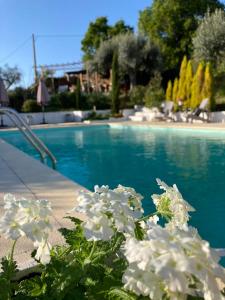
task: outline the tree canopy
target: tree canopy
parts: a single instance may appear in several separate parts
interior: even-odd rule
[[[194,58],[198,61],[204,60],[205,61],[210,61],[214,66],[218,66],[225,57],[225,12],[222,10],[217,10],[211,14],[208,11],[207,13],[197,29],[195,37],[193,38],[194,52]]]
[[[21,78],[21,73],[18,68],[17,66],[13,67],[11,67],[7,65],[3,66],[5,67],[0,67],[0,76],[3,80],[5,84],[5,86],[7,90],[14,85],[20,82]]]
[[[162,53],[164,60],[165,69],[168,70],[177,69],[184,55],[190,56],[192,52],[192,41],[193,35],[198,26],[199,20],[203,18],[207,10],[213,11],[217,8],[224,8],[223,4],[217,0],[191,0],[187,1],[179,0],[154,0],[151,6],[140,12],[139,21],[139,31],[144,34],[150,37],[153,42],[158,45]]]
[[[139,80],[143,77],[150,79],[150,76],[157,70],[161,68],[161,57],[159,51],[157,47],[151,43],[149,39],[145,37],[131,33],[127,33],[125,34],[121,34],[112,38],[112,39],[102,42],[99,48],[96,53],[92,62],[92,68],[97,71],[103,74],[107,74],[111,68],[114,52],[117,51],[118,55],[118,60],[120,71],[123,75],[128,75],[132,86],[140,84],[137,79],[138,76]]]
[[[90,23],[87,31],[81,43],[82,43],[82,51],[84,52],[83,59],[85,61],[92,59],[96,51],[99,47],[101,43],[102,42],[111,38],[116,35],[129,32],[133,32],[133,28],[128,25],[126,25],[124,21],[120,20],[117,22],[112,26],[109,25],[107,17],[100,17],[95,20],[95,21]]]

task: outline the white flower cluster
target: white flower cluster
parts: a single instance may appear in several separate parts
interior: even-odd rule
[[[188,212],[192,212],[196,210],[186,202],[183,198],[176,185],[173,185],[173,187],[170,187],[159,179],[157,179],[157,182],[161,189],[165,191],[163,194],[159,195],[152,195],[152,198],[157,210],[158,214],[167,217],[169,217],[170,221],[168,222],[167,226],[171,228],[171,229],[175,228],[179,228],[183,230],[187,230],[188,228],[189,215]]]
[[[218,263],[219,257],[215,251],[210,248],[208,242],[202,240],[198,235],[194,229],[185,230],[164,228],[152,222],[147,225],[147,234],[145,240],[139,241],[132,237],[127,239],[124,246],[124,252],[129,265],[123,276],[124,287],[138,295],[149,296],[150,299],[159,300],[166,298],[176,300],[187,299],[187,295],[196,295],[197,292],[204,296],[204,300],[222,300],[224,298],[220,292],[216,277],[225,281],[225,271]]]
[[[47,200],[28,200],[24,198],[18,199],[11,194],[6,194],[4,197],[4,204],[5,213],[0,220],[0,232],[4,234],[7,239],[17,240],[19,237],[25,236],[31,240],[34,244],[35,248],[37,248],[37,252],[35,258],[39,260],[44,264],[48,263],[50,260],[50,252],[51,246],[48,241],[48,233],[51,228],[49,221],[49,217],[51,213],[51,209],[50,204]]]
[[[85,213],[87,217],[87,221],[83,222],[82,226],[83,226],[85,237],[89,240],[109,240],[113,235],[117,231],[134,236],[135,222],[142,216],[143,212],[141,201],[143,197],[139,194],[136,193],[134,189],[119,185],[116,189],[110,190],[108,186],[101,186],[103,187],[95,186],[94,193],[88,192],[81,192],[78,198],[78,205],[73,209],[77,212]]]

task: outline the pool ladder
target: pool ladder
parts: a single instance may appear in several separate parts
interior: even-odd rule
[[[0,107],[0,114],[5,114],[20,131],[31,145],[34,147],[39,154],[42,162],[45,164],[47,156],[51,161],[53,170],[54,169],[56,169],[56,165],[57,161],[53,154],[51,152],[47,147],[38,137],[31,129],[27,123],[24,120],[18,113],[16,110],[9,108],[4,107]]]

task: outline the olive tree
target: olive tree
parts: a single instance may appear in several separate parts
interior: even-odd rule
[[[210,61],[215,67],[219,66],[221,62],[225,56],[225,14],[224,10],[218,9],[213,13],[207,13],[200,24],[193,39],[194,53],[194,58],[198,61]]]
[[[0,67],[0,76],[3,80],[5,84],[7,90],[14,85],[20,82],[21,78],[21,73],[18,68],[17,66],[13,67],[11,67],[7,65],[3,66],[5,67]]]
[[[131,83],[131,88],[140,82],[137,81],[137,76],[141,78],[143,75],[149,79],[152,74],[161,67],[161,58],[160,53],[157,47],[151,43],[149,39],[145,37],[131,33],[127,33],[116,36],[108,41],[102,42],[93,59],[91,65],[92,69],[104,74],[108,73],[112,66],[113,53],[114,54],[116,50],[118,54],[118,60],[120,72],[123,75],[128,75]]]

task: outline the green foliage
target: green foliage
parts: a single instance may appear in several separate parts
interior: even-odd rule
[[[6,88],[7,90],[14,85],[20,82],[22,74],[21,73],[17,66],[11,67],[6,64],[4,67],[0,67],[0,76],[3,80]]]
[[[88,60],[92,58],[96,50],[99,46],[102,41],[107,39],[108,35],[108,31],[109,27],[107,18],[105,17],[100,17],[95,20],[95,22],[91,22],[86,33],[84,38],[81,43],[82,43],[82,50],[84,53],[83,61],[84,59],[84,61]]]
[[[104,40],[107,40],[114,36],[122,33],[131,32],[133,31],[133,28],[125,24],[123,20],[116,22],[114,26],[109,26],[107,17],[100,17],[95,20],[95,21],[90,23],[87,31],[84,38],[81,43],[82,43],[82,51],[84,52],[83,61],[87,61],[93,58],[93,56],[100,45]]]
[[[166,100],[172,100],[173,95],[172,92],[172,84],[171,80],[169,80],[167,85],[166,94]]]
[[[78,111],[80,107],[81,95],[81,87],[80,80],[78,77],[77,81],[75,94],[76,98],[76,108]]]
[[[116,254],[124,240],[124,236],[118,232],[110,241],[106,242],[101,241],[95,242],[88,242],[83,235],[82,229],[80,225],[81,221],[75,218],[70,218],[75,224],[75,229],[60,229],[67,243],[67,246],[57,247],[52,251],[51,262],[43,268],[41,276],[36,276],[31,279],[26,279],[20,282],[15,299],[38,299],[43,300],[48,299],[55,300],[86,299],[100,300],[109,299],[120,299],[113,296],[113,290],[117,289],[121,289],[122,285],[121,281],[122,275],[126,267],[126,262]]]
[[[51,111],[57,111],[61,109],[62,107],[62,106],[59,95],[57,94],[51,96],[48,108]]]
[[[34,92],[34,89],[30,89],[28,88],[26,89],[22,87],[15,87],[14,89],[10,89],[8,92],[9,100],[10,103],[9,104],[10,107],[15,109],[19,112],[21,112],[23,104],[26,99],[31,99],[35,100],[36,96]]]
[[[129,94],[125,92],[126,93],[122,93],[119,95],[120,103],[120,108],[123,109],[133,109],[134,107],[133,101],[132,103],[130,96],[130,92]]]
[[[27,100],[23,103],[22,110],[22,111],[26,113],[31,112],[39,112],[41,111],[41,107],[38,105],[36,100]]]
[[[57,94],[59,101],[60,102],[62,107],[65,109],[75,108],[76,106],[76,95],[73,91],[73,93],[66,92],[62,92],[62,93]]]
[[[98,114],[96,112],[92,112],[88,115],[87,120],[104,120],[109,119],[109,113],[108,115]]]
[[[200,24],[193,39],[194,51],[194,57],[198,62],[203,60],[206,61],[210,61],[214,67],[219,67],[223,60],[225,56],[225,13],[223,9],[218,9],[213,13],[207,12],[204,18]]]
[[[132,89],[137,83],[137,77],[140,73],[144,73],[146,75],[150,78],[154,71],[158,70],[160,66],[160,57],[159,53],[158,48],[153,45],[150,41],[142,36],[128,33],[128,34],[118,36],[117,39],[118,43],[118,47],[119,63],[121,71],[125,74],[129,75],[130,83]]]
[[[130,101],[132,104],[133,105],[143,105],[144,99],[146,88],[147,87],[140,85],[135,86],[129,93]]]
[[[118,54],[119,53],[115,52],[113,57],[112,68],[112,94],[111,92],[112,100],[112,113],[115,114],[119,113],[120,107],[119,94],[120,90],[119,75],[119,69],[118,58]]]
[[[148,81],[155,71],[161,69],[161,58],[159,50],[150,40],[142,36],[131,33],[127,33],[125,34],[121,34],[109,40],[105,41],[101,43],[99,49],[97,50],[93,60],[91,64],[91,69],[99,72],[104,75],[109,74],[112,64],[113,55],[116,50],[118,53],[118,57],[120,72],[122,76],[128,75],[132,88],[137,84],[141,84],[142,83],[139,79],[147,78]],[[147,82],[143,82],[145,85]]]
[[[161,83],[162,79],[160,73],[155,73],[153,77],[150,81],[148,86],[147,87],[145,95],[144,100],[146,106],[151,108],[152,107],[159,107],[161,104],[164,99],[165,101],[165,94],[161,86]]]
[[[55,111],[59,110],[72,109],[78,109],[77,104],[79,104],[79,109],[82,110],[92,110],[94,105],[97,109],[109,109],[110,107],[111,100],[110,100],[109,96],[102,93],[93,93],[87,94],[79,92],[79,102],[77,103],[77,91],[73,92],[67,92],[56,94],[51,97],[50,103],[48,109],[50,111],[54,110]]]
[[[204,64],[201,62],[200,62],[197,69],[195,76],[194,75],[191,89],[191,98],[190,105],[192,109],[194,109],[201,103],[202,99],[202,89],[204,81]]]
[[[213,93],[213,81],[212,68],[210,63],[207,63],[206,66],[205,70],[204,81],[201,93],[201,98],[203,99],[208,98],[210,102],[210,109],[213,110],[215,109],[215,99]]]
[[[18,87],[8,93],[9,98],[9,102],[10,102],[9,106],[15,109],[20,112],[22,108],[22,106],[25,100],[25,96],[26,92],[24,88],[20,87]]]
[[[161,50],[164,60],[166,70],[177,69],[179,63],[182,59],[184,55],[190,56],[192,52],[192,38],[198,26],[199,19],[203,17],[207,10],[213,11],[217,8],[224,8],[223,4],[217,0],[192,0],[188,1],[178,0],[153,0],[151,7],[148,7],[141,12],[140,11],[139,24],[139,28],[140,32],[147,35]]]
[[[94,71],[98,72],[104,76],[105,75],[109,74],[110,71],[112,66],[113,55],[115,51],[118,51],[118,47],[117,40],[114,38],[109,40],[101,42],[100,46],[99,47],[96,52],[92,61],[90,61],[90,65],[89,69],[92,73]]]
[[[186,77],[187,63],[187,58],[185,55],[184,57],[181,64],[179,78],[178,96],[178,99],[182,100],[183,102],[186,98],[187,91],[186,88]]]
[[[18,270],[17,271],[17,266],[15,261],[13,261],[9,258],[5,257],[3,257],[1,261],[1,267],[2,271],[0,274],[0,300],[11,300],[11,296],[13,295],[14,291],[15,284],[12,281],[12,279],[15,275]]]
[[[193,78],[193,73],[192,62],[193,61],[189,60],[187,65],[186,74],[185,84],[186,90],[186,94],[185,105],[188,109],[190,107],[191,99],[191,90]]]
[[[173,85],[172,98],[172,100],[176,103],[177,103],[178,93],[179,82],[178,78],[175,78]]]
[[[90,110],[91,108],[92,110],[95,105],[96,109],[110,109],[111,105],[111,97],[108,95],[101,93],[96,93],[96,92],[94,93],[82,95],[86,97],[85,98],[83,104],[82,104],[84,108]]]
[[[109,26],[109,28],[108,33],[110,38],[113,38],[111,37],[116,36],[120,34],[124,34],[130,32],[130,33],[133,32],[133,27],[130,26],[125,24],[126,23],[122,20],[117,21],[114,25],[115,26]]]

